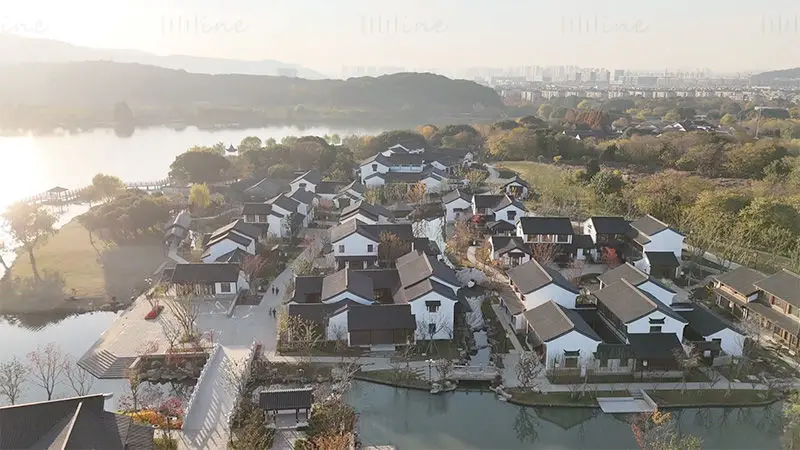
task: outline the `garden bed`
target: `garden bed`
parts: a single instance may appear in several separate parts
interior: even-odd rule
[[[145,315],[145,320],[155,320],[160,314],[163,311],[164,307],[163,305],[156,305],[154,308]]]
[[[429,383],[414,374],[400,372],[390,369],[385,370],[378,370],[365,372],[361,371],[356,374],[354,378],[364,381],[402,388],[429,391],[431,387]]]
[[[531,392],[527,392],[520,388],[510,388],[506,390],[512,395],[508,402],[514,404],[525,406],[578,407],[586,408],[589,407],[598,407],[597,397],[630,397],[630,392],[621,390],[619,391],[605,391],[601,392],[587,391],[582,394],[569,392],[553,392],[549,393]]]

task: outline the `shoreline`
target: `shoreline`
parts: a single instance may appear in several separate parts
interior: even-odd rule
[[[659,408],[672,409],[717,408],[738,408],[768,406],[782,400],[782,396],[775,396],[770,398],[751,401],[733,401],[728,403],[711,401],[707,402],[692,401],[682,402],[672,402],[656,401]],[[600,408],[595,399],[592,404],[585,401],[589,399],[583,399],[584,403],[572,401],[561,401],[557,398],[564,394],[559,392],[545,395],[541,401],[521,399],[518,394],[508,399],[506,403],[518,406],[529,407],[542,407],[596,409]],[[414,390],[424,392],[429,392],[429,388],[368,376],[369,372],[355,374],[354,379],[361,381],[402,389]],[[687,391],[686,395],[691,398],[692,391]],[[464,391],[457,388],[455,392]],[[742,392],[757,392],[748,390]]]

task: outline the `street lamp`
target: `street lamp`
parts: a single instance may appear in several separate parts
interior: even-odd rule
[[[429,372],[429,383],[433,384],[432,383],[432,365],[434,361],[433,359],[429,359],[427,360]]]
[[[643,368],[640,374],[640,381],[643,381],[643,374],[645,369],[647,368],[648,362],[647,360],[643,360],[642,364]]]

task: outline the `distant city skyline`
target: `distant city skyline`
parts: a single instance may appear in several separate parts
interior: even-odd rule
[[[442,74],[476,67],[575,66],[633,70],[670,71],[707,69],[717,73],[755,72],[800,66],[800,1],[761,0],[756,8],[744,2],[674,0],[665,4],[627,0],[548,2],[536,0],[498,0],[491,2],[444,0],[421,1],[317,0],[271,0],[260,2],[248,0],[119,0],[111,3],[94,0],[59,1],[55,0],[0,0],[0,32],[60,40],[88,47],[137,49],[162,55],[177,54],[248,60],[274,59],[338,76],[344,67],[369,67],[434,68]]]

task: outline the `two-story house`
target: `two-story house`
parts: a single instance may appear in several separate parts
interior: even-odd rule
[[[368,224],[356,219],[352,218],[330,229],[331,242],[335,263],[338,268],[348,267],[353,268],[366,268],[378,266],[379,249],[383,237],[396,236],[396,242],[406,244],[405,251],[409,251],[414,240],[413,229],[411,223],[399,224],[388,223]],[[396,253],[402,249],[389,249]],[[392,257],[387,252],[383,258]]]
[[[480,216],[483,222],[504,221],[514,225],[521,217],[527,216],[528,212],[526,207],[521,203],[505,194],[500,195],[486,194],[475,194],[472,199],[472,211],[475,216]]]
[[[520,237],[535,250],[535,247],[539,245],[550,246],[555,246],[555,252],[558,260],[568,257],[572,248],[574,233],[570,219],[565,217],[521,217],[516,223],[516,234]]]
[[[239,264],[231,263],[186,263],[176,265],[172,273],[170,291],[172,295],[211,296],[234,296],[240,291],[249,289],[249,286]]]
[[[532,259],[528,262],[511,269],[508,273],[511,286],[514,292],[524,305],[524,312],[552,300],[560,305],[571,309],[576,307],[576,300],[581,291],[570,282],[557,270],[542,266],[538,261]],[[525,319],[520,312],[512,317],[512,322],[517,330],[525,330]]]
[[[625,243],[632,232],[632,229],[629,222],[621,217],[608,217],[596,216],[588,218],[582,225],[583,233],[591,237],[595,247],[591,253],[594,258],[598,258],[601,255],[604,248],[610,248],[621,258],[625,252]]]
[[[256,245],[263,235],[262,228],[246,223],[241,218],[231,223],[216,230],[208,235],[204,245],[204,252],[201,257],[202,261],[208,263],[214,262],[223,256],[237,249],[245,252],[249,255],[255,255]]]
[[[502,188],[505,193],[511,197],[515,199],[524,199],[528,197],[530,190],[530,185],[524,180],[517,175],[509,181],[504,184]]]
[[[367,224],[390,223],[394,221],[394,214],[390,211],[382,206],[378,205],[374,205],[362,200],[353,203],[342,210],[339,220],[340,223],[355,219]]]
[[[655,297],[664,304],[670,306],[674,304],[676,299],[676,292],[656,279],[645,273],[629,263],[625,263],[617,267],[604,273],[598,277],[601,289],[623,280]]]
[[[632,261],[636,267],[655,277],[674,279],[680,276],[680,263],[685,235],[649,214],[630,223],[632,230],[631,237],[628,241],[630,253],[625,258]]]
[[[525,334],[526,342],[537,352],[548,369],[559,367],[570,369],[577,369],[587,364],[592,358],[602,340],[597,333],[581,316],[578,311],[566,308],[551,300],[525,312],[524,316],[527,327]]]
[[[422,173],[424,168],[424,163],[422,155],[420,154],[388,150],[392,152],[388,156],[385,152],[376,154],[362,162],[359,167],[359,174],[361,182],[368,186],[367,179],[371,176],[378,174],[395,173]]]
[[[474,159],[474,155],[472,151],[464,149],[440,148],[425,151],[423,156],[426,163],[430,166],[449,174],[453,174],[461,168],[467,167],[473,163]]]
[[[800,348],[800,276],[785,269],[753,283],[759,291],[758,301],[748,303],[747,308],[759,317],[762,327],[772,332],[773,339],[787,346],[795,352]]]
[[[445,218],[447,222],[452,222],[456,220],[461,220],[469,218],[472,214],[472,197],[461,189],[455,189],[442,196],[442,201],[445,208]]]
[[[246,223],[264,229],[263,235],[271,235],[279,237],[288,237],[287,231],[285,226],[284,215],[273,210],[272,205],[265,203],[244,203],[241,218]]]
[[[776,316],[769,311],[765,311],[766,304],[758,302],[760,291],[755,283],[766,278],[765,274],[747,267],[741,266],[734,270],[713,276],[714,293],[717,305],[731,311],[734,316],[740,319],[748,319],[750,309],[757,309],[765,315]]]
[[[502,267],[515,267],[519,265],[527,263],[531,260],[532,256],[530,247],[519,237],[515,236],[489,236],[490,250],[490,259],[498,264]]]
[[[333,200],[338,194],[342,186],[341,184],[334,182],[323,181],[318,170],[312,169],[299,176],[290,182],[290,190],[288,194],[290,196],[298,190],[305,190],[315,194],[320,197],[330,200]]]

